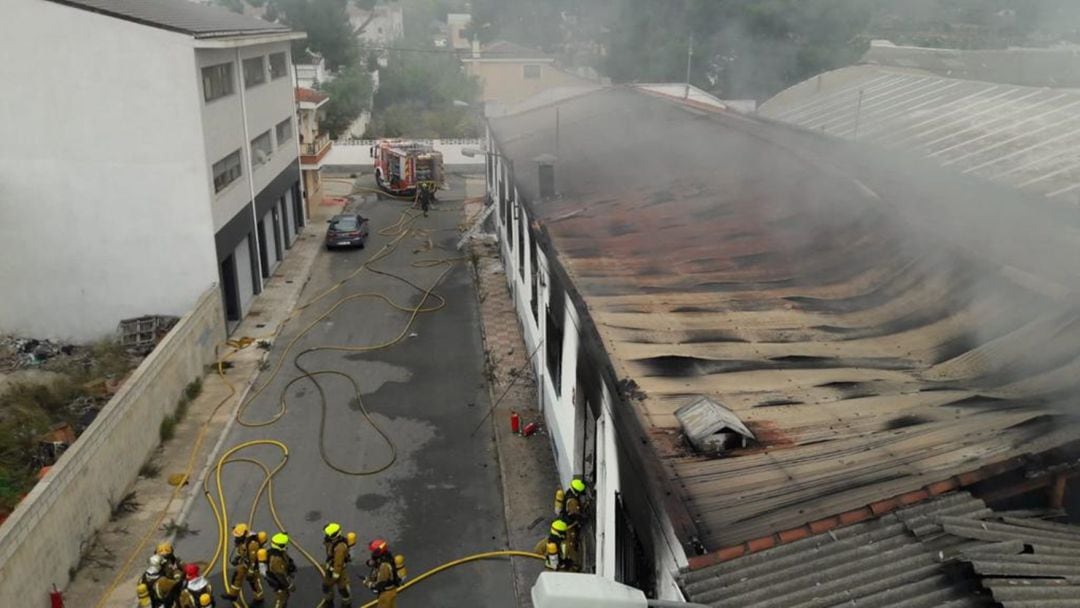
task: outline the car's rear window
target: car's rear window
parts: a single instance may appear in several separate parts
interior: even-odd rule
[[[352,231],[357,229],[358,223],[355,218],[342,218],[335,221],[331,224],[331,229],[338,231]]]

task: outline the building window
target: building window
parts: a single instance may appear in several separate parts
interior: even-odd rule
[[[215,193],[219,193],[242,175],[241,158],[240,150],[238,149],[213,165],[213,169]]]
[[[286,55],[284,52],[269,54],[269,63],[271,79],[277,80],[276,79],[284,77],[288,75]]]
[[[267,162],[271,156],[273,148],[270,131],[268,130],[263,133],[251,141],[251,152],[252,162],[254,166],[258,166]]]
[[[537,244],[534,238],[530,248],[531,276],[531,281],[532,287],[530,305],[534,322],[539,324],[538,313],[538,295],[540,288],[539,275],[537,259]]]
[[[204,94],[204,98],[206,102],[212,101],[219,98],[230,95],[234,92],[233,75],[233,63],[227,63],[206,67],[202,69],[202,75]]]
[[[524,79],[539,79],[541,76],[541,65],[523,65]]]
[[[264,58],[261,56],[243,60],[244,87],[247,88],[266,82],[266,74]]]
[[[277,124],[275,128],[277,145],[280,146],[292,139],[292,128],[291,119],[285,119],[285,120]]]
[[[546,312],[546,354],[549,376],[556,396],[561,395],[561,369],[564,332],[562,314],[565,307],[553,300],[548,306]],[[562,293],[556,290],[552,290],[552,298],[562,297]]]

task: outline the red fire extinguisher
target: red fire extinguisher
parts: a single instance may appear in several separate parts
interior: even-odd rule
[[[538,424],[535,422],[531,422],[526,424],[522,430],[522,436],[528,437],[535,433],[538,429]]]
[[[64,603],[62,593],[58,590],[54,583],[53,589],[50,593],[51,608],[64,608]]]
[[[516,411],[512,411],[510,419],[511,428],[512,434],[520,434],[520,417]]]

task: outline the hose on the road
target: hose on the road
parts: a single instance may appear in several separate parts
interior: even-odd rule
[[[375,268],[375,264],[392,254],[409,235],[426,236],[425,232],[411,227],[420,215],[404,210],[396,222],[377,233],[393,239],[350,274],[292,311],[278,327],[277,335],[286,323],[353,280],[365,270],[398,280],[423,294],[415,306],[401,305],[382,293],[374,292],[342,296],[291,339],[261,386],[254,388],[239,406],[236,413],[236,423],[246,427],[268,426],[282,418],[288,412],[287,391],[302,379],[312,382],[319,394],[321,409],[319,432],[320,459],[330,468],[344,475],[356,476],[373,475],[388,469],[396,461],[396,450],[392,440],[372,418],[362,399],[359,385],[353,377],[341,371],[328,369],[308,370],[299,363],[304,355],[319,351],[369,352],[389,348],[405,338],[419,314],[438,311],[446,306],[446,300],[433,291],[463,256],[420,260],[411,263],[412,268],[446,267],[428,287],[424,288],[395,273]],[[380,344],[355,346],[341,345],[321,345],[308,348],[296,354],[292,360],[301,375],[292,379],[282,388],[278,411],[267,420],[253,421],[243,418],[247,408],[275,380],[296,343],[343,305],[358,299],[378,299],[398,310],[409,313],[409,318],[395,337]],[[203,492],[218,527],[218,535],[213,554],[207,562],[206,571],[210,573],[220,560],[223,585],[226,592],[233,591],[228,575],[229,518],[222,472],[227,464],[252,463],[262,471],[263,477],[250,508],[248,522],[252,523],[264,493],[274,523],[282,532],[288,529],[277,513],[274,500],[273,479],[286,465],[289,451],[287,444],[274,440],[262,439],[241,443],[229,449],[218,459],[214,469],[217,498],[210,491],[208,474],[203,481]],[[388,446],[390,453],[386,463],[369,470],[351,470],[333,462],[327,453],[325,441],[328,399],[316,376],[342,376],[352,384],[356,402],[365,419]],[[230,351],[217,360],[216,372],[228,389],[228,393],[215,407],[199,429],[183,474],[185,482],[190,479],[198,452],[214,417],[223,405],[231,400],[238,392],[225,374],[226,362],[239,351],[257,342],[255,338],[245,337],[226,341]],[[178,483],[152,526],[131,553],[95,606],[101,608],[113,593],[149,540],[160,528],[170,505],[179,495],[185,483]],[[402,586],[400,591],[442,571],[473,561],[508,556],[543,558],[532,553],[517,551],[496,551],[473,555],[449,562],[422,574]],[[281,460],[272,468],[255,458],[233,455],[256,446],[271,446],[281,451]],[[323,575],[322,563],[293,540],[299,552]],[[382,196],[405,200],[378,190]],[[368,188],[355,188],[353,192],[374,191]],[[432,248],[429,236],[426,249]],[[435,300],[434,304],[426,305],[429,299]]]

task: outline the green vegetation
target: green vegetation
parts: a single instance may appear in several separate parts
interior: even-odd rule
[[[370,136],[385,137],[451,138],[476,136],[480,133],[478,97],[479,87],[475,80],[465,74],[456,58],[449,54],[434,53],[396,52],[390,54],[387,68],[381,72],[381,84],[374,101],[374,118],[369,130]]]
[[[346,130],[361,113],[369,108],[373,85],[372,80],[364,65],[356,64],[343,69],[332,81],[320,84],[319,88],[331,96],[325,107],[325,115],[319,124],[335,139]]]
[[[105,381],[121,379],[136,366],[138,360],[132,357],[118,343],[103,341],[72,353],[46,361],[39,369],[59,374],[52,380],[40,383],[15,384],[0,396],[0,513],[11,510],[36,481],[36,474],[44,462],[39,447],[39,437],[57,425],[67,423],[78,433],[87,413],[101,406],[110,396]]]

